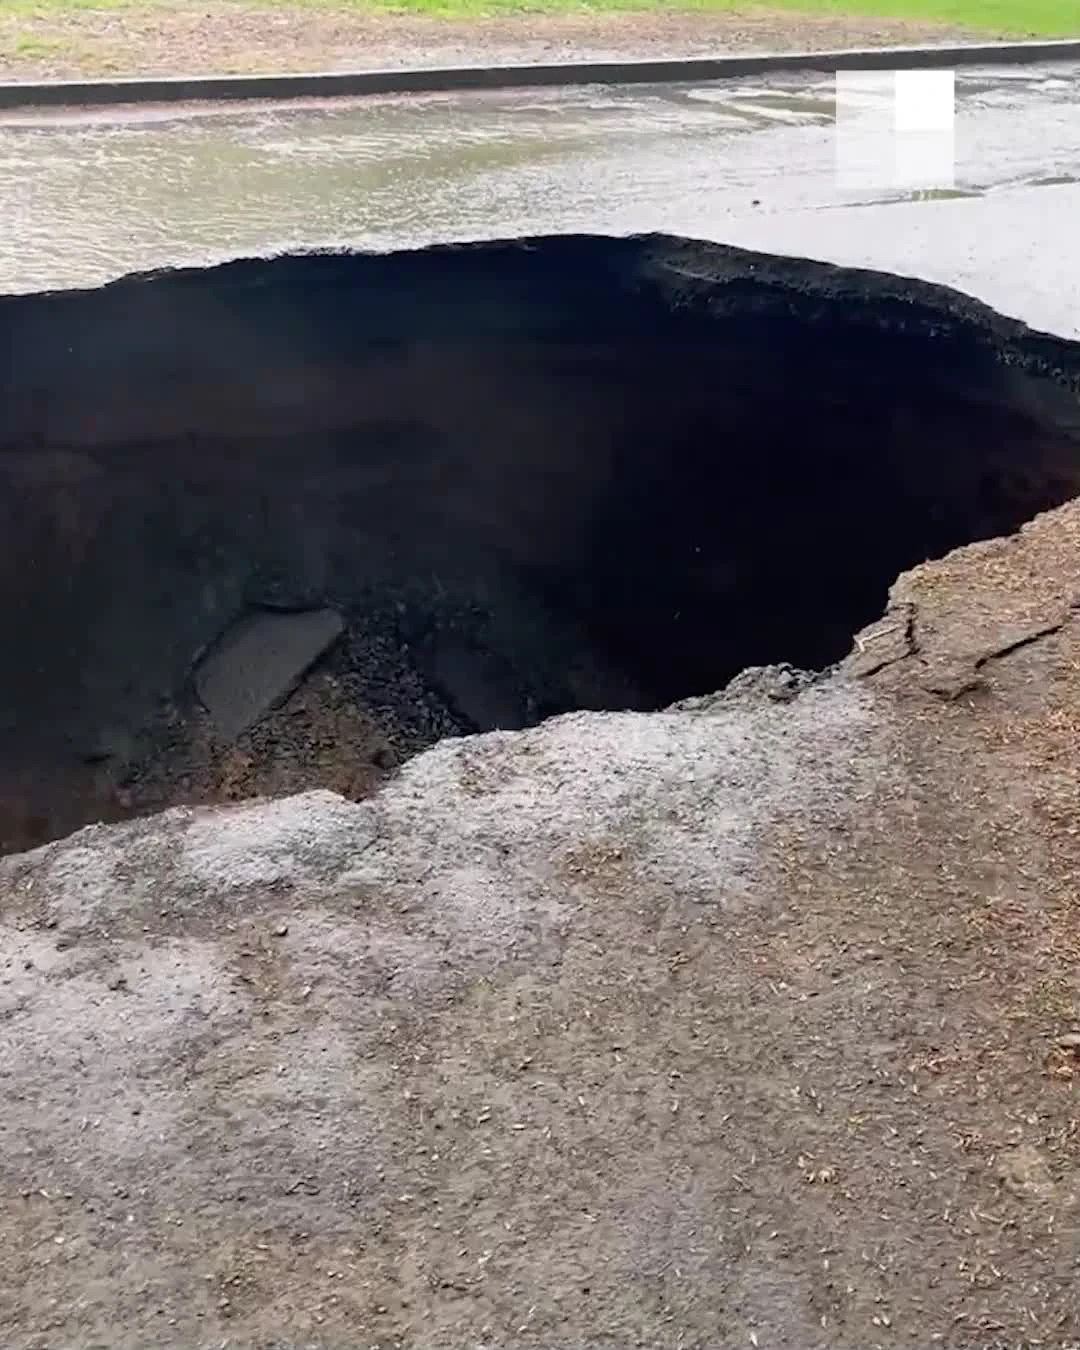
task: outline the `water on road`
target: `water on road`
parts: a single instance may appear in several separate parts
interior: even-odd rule
[[[810,73],[692,86],[598,88],[379,99],[333,103],[7,114],[0,122],[0,292],[92,285],[125,272],[297,248],[352,246],[385,249],[445,240],[576,231],[623,233],[657,230],[911,274],[957,286],[1038,327],[1080,336],[1080,268],[1067,257],[1080,206],[1080,65],[958,72],[955,185],[940,192],[891,188],[841,189],[836,180],[833,78]]]

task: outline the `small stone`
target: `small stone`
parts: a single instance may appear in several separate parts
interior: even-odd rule
[[[287,923],[282,923],[275,926],[273,930],[273,936],[280,938],[285,937],[288,933],[289,929]]]

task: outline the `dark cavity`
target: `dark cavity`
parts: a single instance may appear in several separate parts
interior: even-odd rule
[[[845,656],[853,634],[881,611],[898,572],[967,542],[1012,531],[1031,516],[1076,494],[1080,478],[1075,353],[953,293],[891,278],[658,237],[534,239],[390,254],[286,257],[121,280],[100,290],[0,300],[0,590],[7,631],[0,663],[0,850],[22,849],[91,822],[181,804],[324,786],[360,797],[405,759],[441,737],[530,724],[573,709],[655,709],[720,688],[743,667],[782,662],[819,669]]]

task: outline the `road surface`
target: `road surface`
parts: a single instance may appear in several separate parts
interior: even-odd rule
[[[6,115],[0,122],[0,292],[93,285],[124,272],[304,247],[355,246],[385,249],[443,240],[574,231],[625,233],[658,230],[913,275],[955,286],[1040,329],[1080,338],[1080,267],[1073,242],[1080,213],[1080,65],[958,73],[955,188],[943,194],[884,187],[849,191],[836,183],[833,81],[814,73],[691,86],[605,88],[383,99],[349,103],[191,109],[167,108]]]

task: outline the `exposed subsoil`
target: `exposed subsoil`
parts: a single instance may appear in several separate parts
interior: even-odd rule
[[[622,551],[671,583],[708,590],[713,660],[750,652],[785,593],[797,597],[784,618],[788,640],[810,643],[812,598],[842,664],[831,672],[749,671],[722,691],[659,712],[577,712],[523,730],[447,739],[411,760],[363,801],[323,791],[89,828],[36,852],[0,861],[0,1321],[7,1346],[1064,1347],[1080,1343],[1080,510],[1073,501],[1012,535],[907,570],[878,605],[879,572],[900,553],[1015,526],[1040,498],[1076,495],[1076,353],[945,291],[676,241],[626,241],[637,303],[655,287],[699,340],[727,320],[740,339],[715,344],[718,402],[680,428],[695,456],[634,408],[619,475],[596,480],[623,546],[662,478],[620,493],[628,465],[725,465],[730,502],[703,476],[687,479],[709,538],[740,541],[734,589],[720,553],[683,570],[656,529]],[[432,688],[461,674],[461,637],[513,633],[526,614],[530,651],[612,653],[553,607],[521,603],[522,572],[484,576],[490,611],[437,587],[453,643],[431,636],[429,582],[404,594],[409,638],[367,609],[294,693],[231,745],[200,758],[217,801],[249,790],[252,771],[272,793],[315,785],[362,797],[393,760],[470,720]],[[119,464],[141,510],[155,480],[182,518],[186,493],[248,492],[244,456],[267,441],[199,446],[198,418],[257,419],[259,400],[162,402],[145,369],[110,385],[109,361],[94,365],[99,416],[85,405],[83,355],[55,361],[51,335],[91,303],[99,354],[126,354],[110,299],[0,310],[25,366],[69,381],[60,403],[7,403],[5,447],[23,494],[6,525],[17,559],[48,507],[58,576],[124,558],[123,513],[97,534],[93,485]],[[591,455],[552,460],[559,437],[471,445],[469,492],[439,497],[444,517],[506,525],[520,558],[565,557],[537,486],[554,478],[563,525],[581,515],[582,464],[602,462],[606,404],[593,403]],[[225,572],[264,605],[323,603],[315,557],[295,548]],[[93,636],[150,628],[143,661],[163,637],[139,595],[184,599],[179,581],[115,570],[115,624]],[[176,311],[182,291],[115,289],[144,345],[184,390],[150,314]],[[174,472],[167,445],[140,443],[142,399],[176,431],[186,417],[190,469]],[[312,351],[329,361],[331,327],[290,342],[296,403],[272,406],[283,434],[311,387],[295,372]],[[551,368],[520,347],[494,387],[537,393]],[[470,252],[415,255],[429,286],[468,265]],[[4,574],[6,613],[45,621],[67,610],[19,606],[18,570]],[[34,450],[10,442],[41,409],[63,407]],[[522,299],[489,247],[472,255],[496,291]],[[243,307],[233,290],[221,343],[240,362]],[[369,695],[389,671],[413,695],[385,706]],[[658,661],[633,666],[653,706],[662,687]],[[371,758],[342,775],[342,743],[362,738]],[[539,279],[565,338],[569,315],[548,272]],[[629,585],[645,603],[641,637],[655,635],[642,566]],[[589,271],[628,333],[597,252]],[[117,665],[98,667],[87,694],[105,698]],[[594,692],[614,676],[602,660],[579,676]],[[263,536],[230,509],[233,545]],[[414,438],[416,483],[439,458]],[[196,556],[219,556],[212,509]],[[170,553],[169,514],[150,514],[153,534]],[[869,380],[875,357],[891,356],[892,384]],[[767,382],[777,417],[754,423]],[[764,482],[778,516],[770,519],[751,489]],[[564,394],[528,406],[583,410]],[[414,323],[401,291],[386,312]],[[208,338],[199,356],[213,366],[220,353]]]
[[[222,0],[206,0],[198,5],[154,4],[109,11],[79,8],[0,15],[0,79],[66,78],[163,74],[232,73],[376,68],[418,65],[502,63],[708,55],[755,50],[814,50],[960,40],[976,36],[963,30],[927,23],[808,15],[757,8],[726,14],[649,13],[541,15],[527,14],[501,19],[446,20],[334,10],[332,6],[244,5]]]

